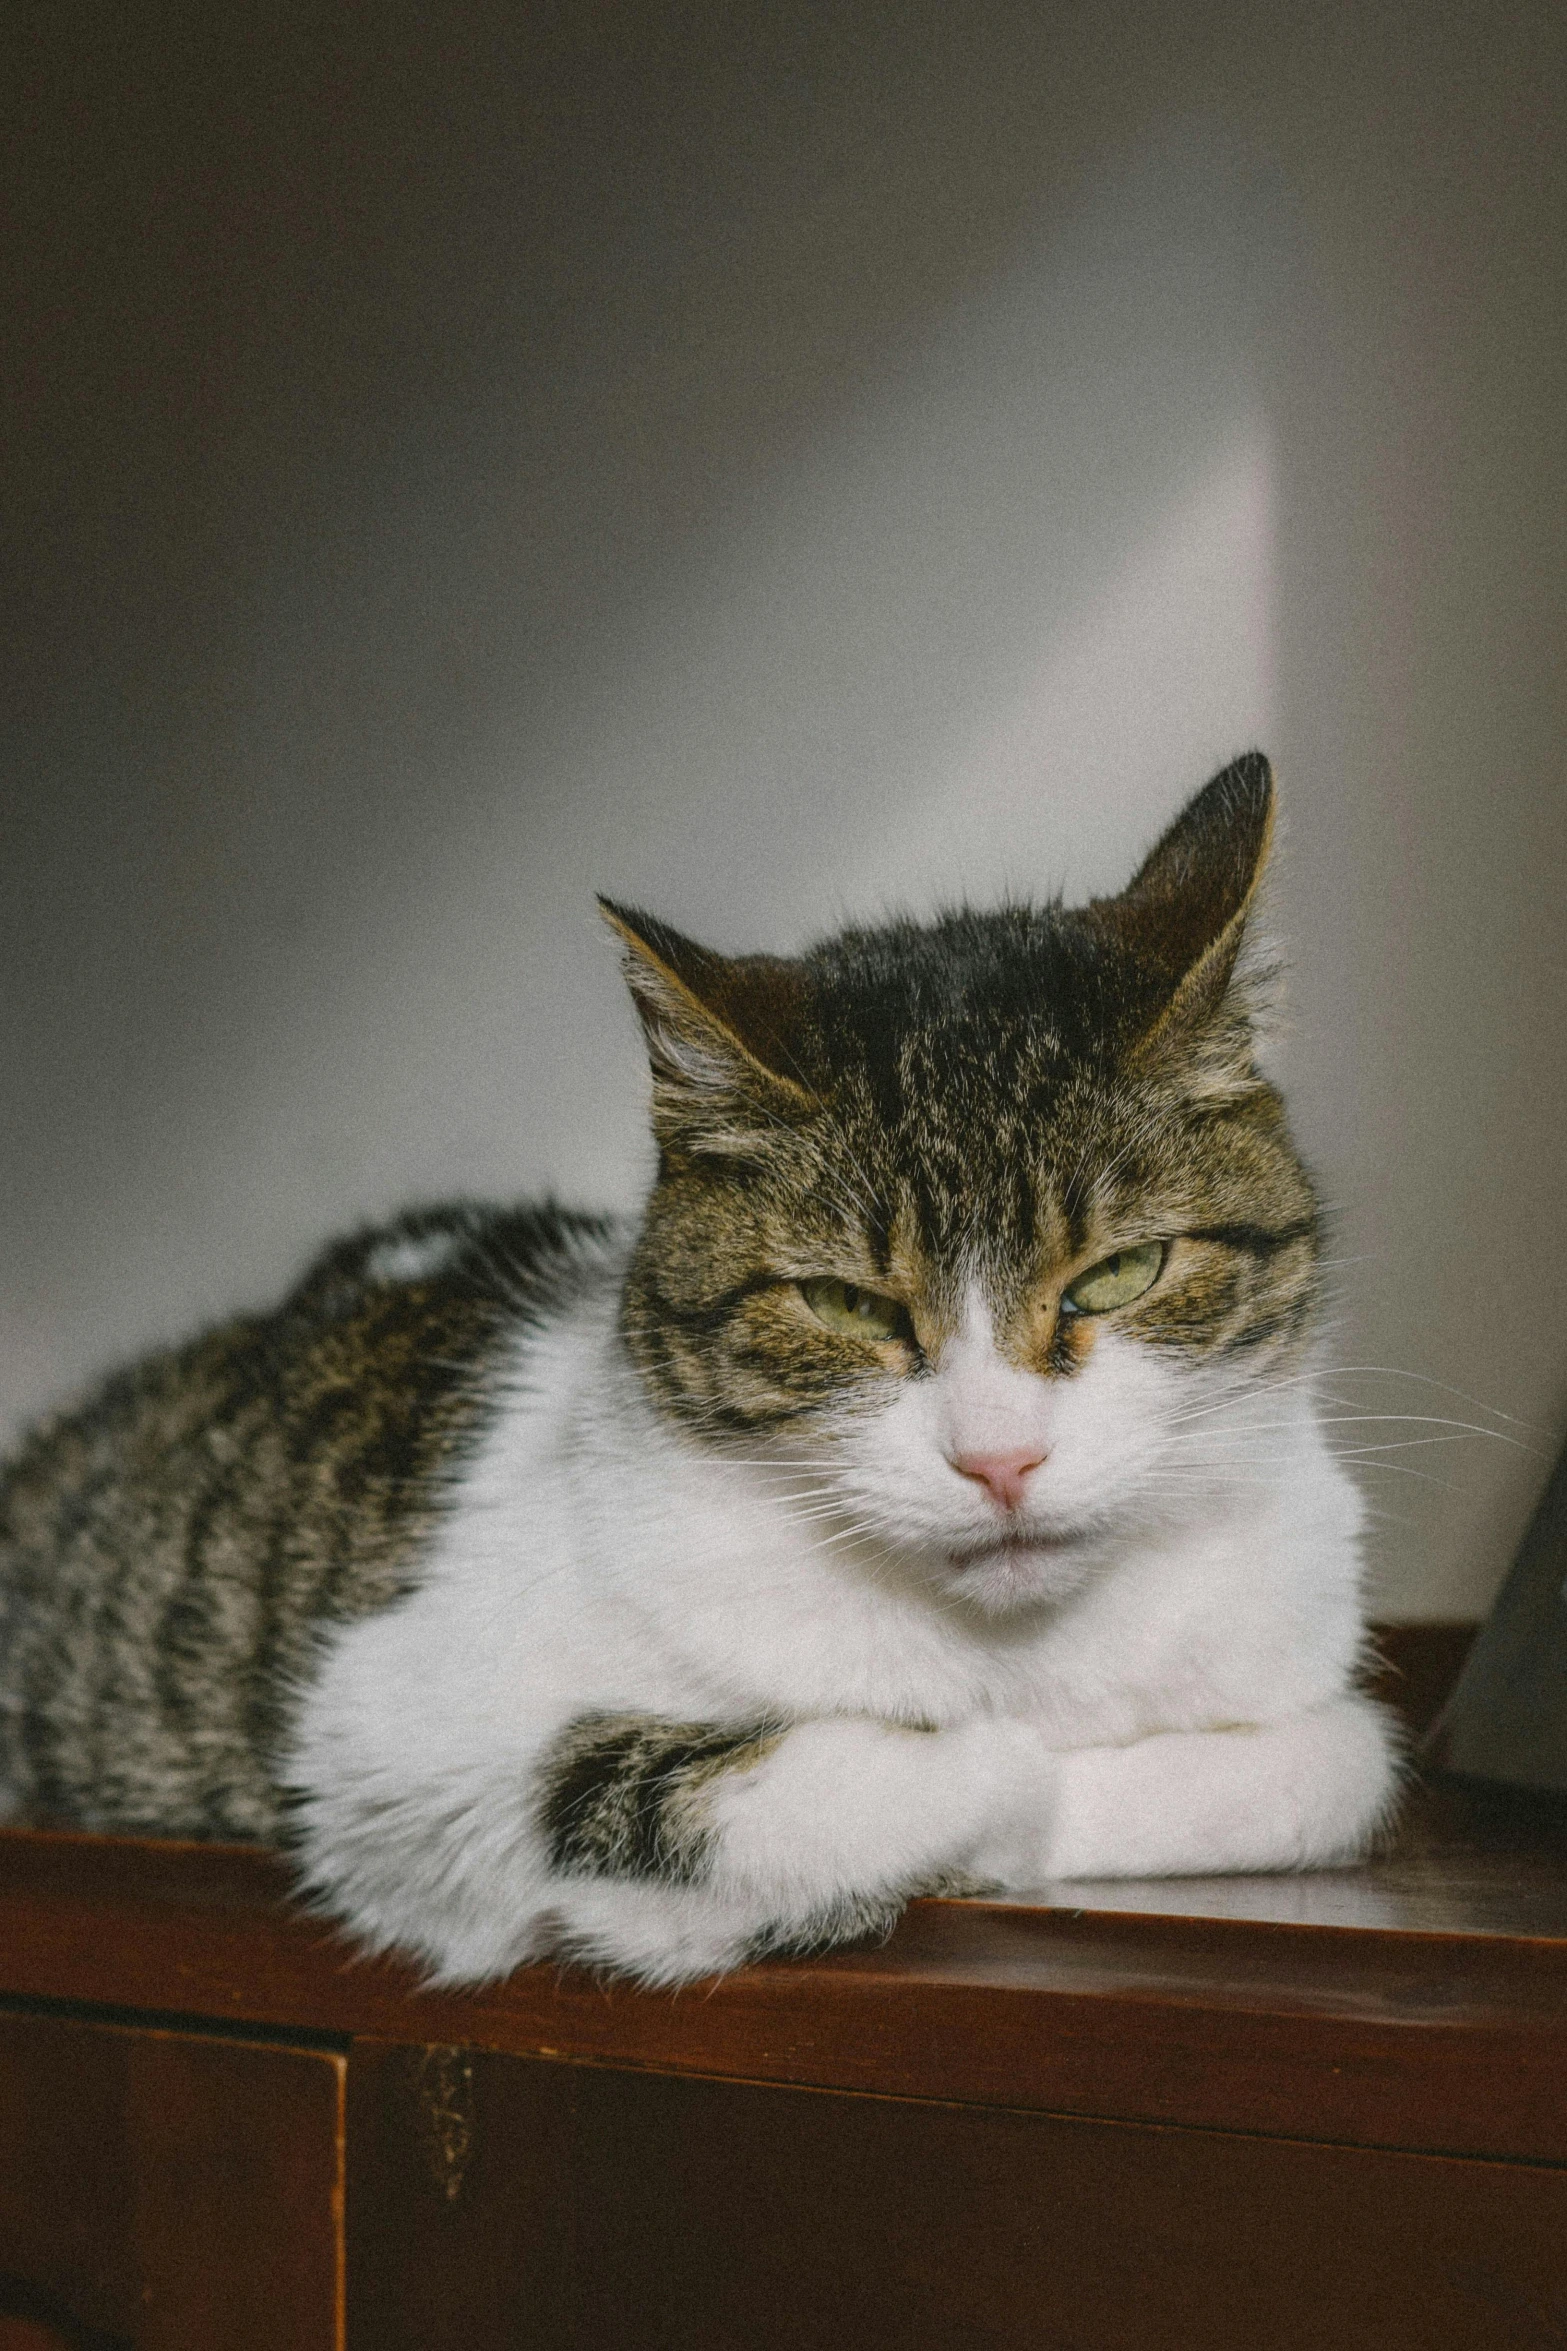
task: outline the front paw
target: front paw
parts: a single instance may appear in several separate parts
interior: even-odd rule
[[[1009,1720],[992,1720],[971,1726],[965,1735],[984,1742],[990,1785],[981,1831],[962,1858],[958,1872],[975,1892],[1014,1893],[1040,1884],[1051,1875],[1051,1850],[1058,1837],[1063,1798],[1064,1756],[1047,1745],[1043,1734],[1031,1724]]]

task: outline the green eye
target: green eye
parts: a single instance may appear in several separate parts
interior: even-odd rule
[[[1065,1304],[1082,1314],[1103,1314],[1133,1302],[1150,1288],[1164,1266],[1165,1244],[1151,1242],[1114,1253],[1080,1274],[1065,1292]]]
[[[837,1279],[821,1277],[799,1283],[802,1296],[816,1318],[830,1330],[880,1342],[906,1337],[910,1328],[906,1310],[894,1299]]]

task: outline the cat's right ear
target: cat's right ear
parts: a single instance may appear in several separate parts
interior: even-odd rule
[[[801,1041],[808,989],[801,966],[774,956],[725,957],[690,940],[659,919],[600,896],[599,909],[623,943],[623,969],[642,1024],[654,1080],[654,1126],[662,1135],[690,1126],[693,1117],[726,1120],[747,1104],[778,1114],[807,1110],[815,1100],[801,1066]]]

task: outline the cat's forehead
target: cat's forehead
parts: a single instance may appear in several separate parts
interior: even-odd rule
[[[951,916],[931,926],[900,925],[831,942],[810,958],[819,991],[821,1072],[831,1109],[818,1135],[823,1155],[853,1168],[855,1186],[877,1201],[880,1247],[920,1268],[921,1284],[948,1288],[978,1276],[991,1288],[1027,1287],[1074,1260],[1129,1217],[1168,1210],[1203,1191],[1212,1172],[1177,1069],[1159,1061],[1129,1070],[1127,1044],[1147,1023],[1138,975],[1080,915],[1051,907]]]
[[[1105,1057],[1146,1013],[1150,976],[1091,913],[1051,905],[952,911],[925,925],[901,920],[873,930],[850,930],[813,950],[805,959],[826,1052],[860,1062],[868,1071],[936,1086],[965,1066],[1004,1082],[1059,1074],[1070,1061]]]
[[[905,924],[874,934],[850,934],[812,958],[818,985],[820,1075],[826,1090],[910,1169],[972,1188],[989,1180],[1013,1184],[1025,1164],[1043,1174],[1064,1155],[1088,1148],[1088,1130],[1115,1128],[1140,1108],[1123,1072],[1126,1039],[1139,1020],[1138,980],[1081,921],[1056,909],[1014,909],[993,916],[962,914],[923,928]]]
[[[1079,1256],[1101,1231],[1177,1186],[1176,1149],[1150,1150],[1135,1121],[1120,1122],[1109,1105],[1097,1109],[1077,1086],[1013,1097],[981,1086],[952,1088],[907,1097],[897,1118],[838,1125],[838,1136],[882,1204],[887,1243],[944,1288],[979,1276],[1007,1287],[1039,1278]]]

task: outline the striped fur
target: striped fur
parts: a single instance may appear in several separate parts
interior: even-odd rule
[[[507,1212],[460,1206],[419,1212],[326,1250],[273,1315],[242,1318],[114,1376],[81,1407],[46,1424],[0,1481],[0,1783],[28,1813],[97,1829],[150,1829],[183,1836],[275,1840],[284,1824],[278,1743],[290,1693],[307,1678],[321,1630],[385,1606],[405,1592],[499,1400],[493,1378],[518,1329],[561,1310],[611,1228],[550,1207]]]
[[[1359,1505],[1296,1386],[1319,1299],[1319,1212],[1277,1094],[1256,1062],[1246,931],[1272,828],[1272,779],[1253,755],[1198,794],[1119,897],[853,928],[795,958],[717,956],[647,915],[609,905],[650,1052],[658,1176],[635,1224],[546,1207],[425,1209],[329,1248],[283,1301],[127,1369],[40,1428],[0,1477],[0,1812],[85,1826],[289,1843],[308,1889],[372,1947],[397,1946],[446,1981],[474,1980],[553,1949],[662,1981],[885,1929],[919,1888],[1026,1883],[1044,1870],[1274,1866],[1354,1851],[1388,1800],[1387,1737],[1355,1690]],[[965,1461],[1032,1447],[1030,1500],[1002,1516]],[[1127,1304],[1085,1312],[1082,1276],[1122,1251],[1156,1272]],[[1276,1396],[1266,1462],[1245,1451],[1250,1398]],[[1178,1449],[1194,1400],[1232,1455]],[[827,1296],[877,1301],[870,1322],[825,1310]]]

